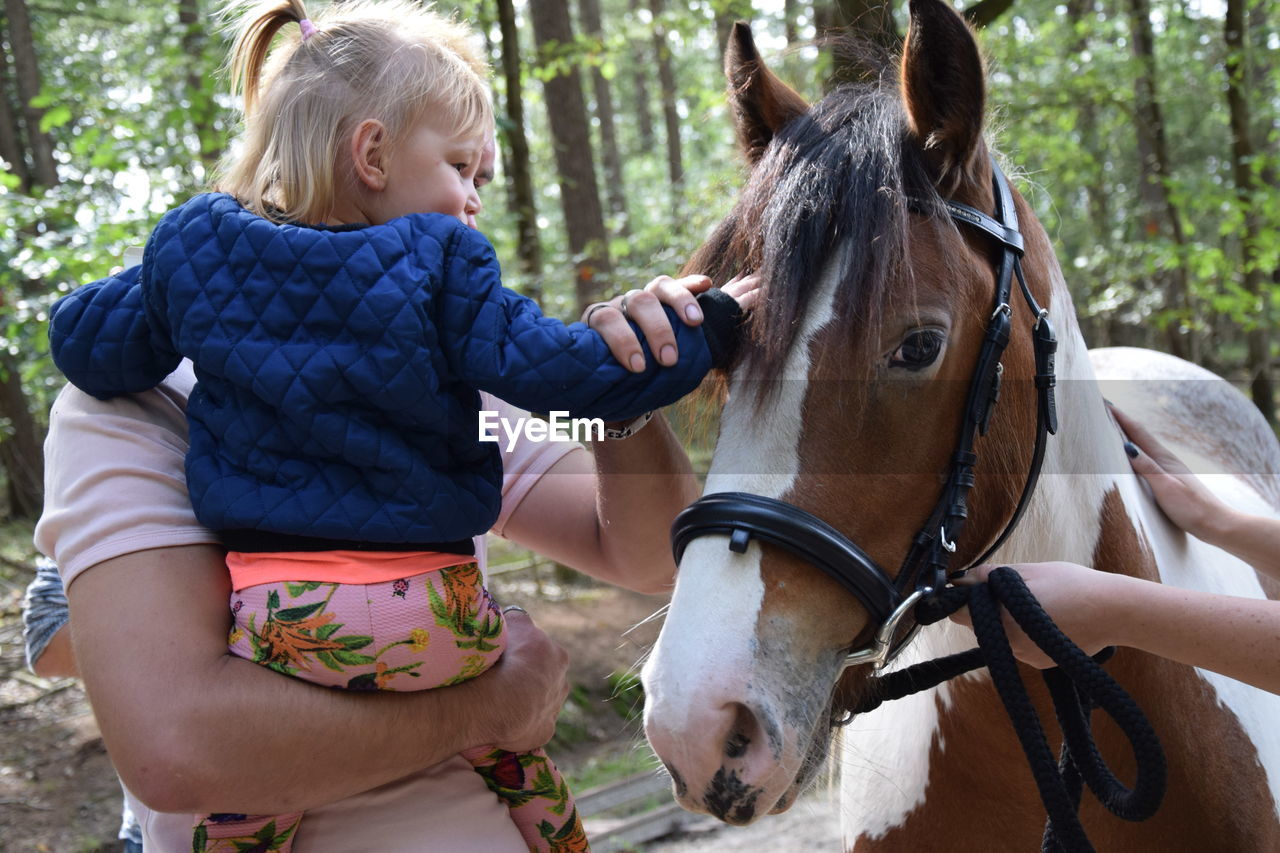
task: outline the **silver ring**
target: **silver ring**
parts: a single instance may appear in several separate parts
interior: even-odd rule
[[[601,309],[613,307],[607,302],[599,302],[589,307],[585,313],[582,322],[589,327],[591,319],[595,312]]]
[[[627,304],[631,291],[628,291],[622,295],[619,303],[619,309],[625,319],[630,319],[628,312]]]
[[[502,608],[502,613],[505,614],[511,612],[519,612],[528,615],[527,611],[522,607],[518,605],[507,605]]]

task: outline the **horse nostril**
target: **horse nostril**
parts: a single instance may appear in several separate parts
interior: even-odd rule
[[[661,762],[672,779],[675,789],[675,795],[679,798],[683,798],[687,792],[687,786],[680,774],[665,760]]]
[[[726,756],[731,759],[741,758],[746,752],[751,742],[749,737],[740,732],[736,731],[731,733],[725,743],[724,752]]]
[[[723,750],[725,756],[729,759],[740,759],[747,755],[756,737],[761,730],[759,721],[754,713],[747,706],[740,703],[732,703],[730,709],[734,715],[734,719],[728,735],[725,740]]]

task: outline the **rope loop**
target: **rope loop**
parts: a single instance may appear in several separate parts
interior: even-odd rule
[[[926,690],[965,672],[986,666],[1027,758],[1048,817],[1042,843],[1043,853],[1093,853],[1078,815],[1084,785],[1110,812],[1125,820],[1140,821],[1153,816],[1162,801],[1167,782],[1167,765],[1158,736],[1134,700],[1101,666],[1115,651],[1109,647],[1092,658],[1076,645],[1052,622],[1016,571],[1004,565],[992,571],[981,585],[942,588],[916,605],[915,618],[922,625],[934,624],[967,604],[979,648],[925,662],[875,678],[835,724],[841,726],[889,701]],[[1043,672],[1063,736],[1060,758],[1054,759],[1040,720],[1026,690],[1002,620],[1001,605],[1021,629],[1058,666]],[[1130,789],[1117,778],[1098,751],[1092,732],[1090,714],[1095,707],[1112,717],[1130,743],[1138,770],[1135,785]]]

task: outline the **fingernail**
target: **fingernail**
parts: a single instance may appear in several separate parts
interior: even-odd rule
[[[1139,456],[1140,451],[1132,442],[1126,441],[1124,444],[1124,449],[1126,453],[1131,459]]]
[[[629,362],[631,370],[638,373],[643,371],[644,367],[644,359],[642,355],[638,353],[631,355]]]
[[[667,345],[662,347],[660,354],[660,362],[665,365],[671,365],[675,363],[677,359],[675,347]]]
[[[686,306],[685,313],[686,319],[692,322],[698,322],[702,320],[702,313],[696,304],[691,304]]]

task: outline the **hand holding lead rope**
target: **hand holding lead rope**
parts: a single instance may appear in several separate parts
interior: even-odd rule
[[[991,572],[985,584],[947,588],[917,605],[916,618],[920,624],[936,623],[968,603],[979,648],[916,665],[876,679],[873,688],[838,723],[843,723],[888,701],[927,689],[962,673],[986,665],[1026,755],[1048,815],[1042,850],[1052,853],[1093,851],[1077,815],[1085,783],[1108,810],[1125,820],[1140,821],[1154,814],[1163,799],[1167,778],[1165,757],[1155,732],[1132,698],[1100,665],[1115,651],[1109,647],[1092,659],[1058,629],[1015,571],[1004,566]],[[1018,625],[1058,666],[1043,673],[1064,736],[1060,762],[1053,759],[1042,725],[1027,694],[1001,618],[1000,605],[1005,607]],[[1093,740],[1089,715],[1096,706],[1113,718],[1131,744],[1137,767],[1137,779],[1132,790],[1119,781],[1104,761]]]

